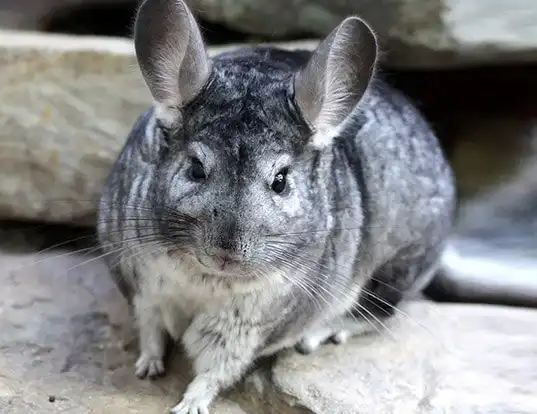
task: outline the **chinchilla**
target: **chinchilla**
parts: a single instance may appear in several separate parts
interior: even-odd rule
[[[451,228],[455,202],[454,177],[430,125],[407,98],[377,77],[377,38],[370,26],[359,17],[347,17],[312,51],[284,50],[266,46],[248,47],[209,57],[198,24],[184,2],[179,0],[146,0],[139,8],[134,31],[135,51],[141,71],[155,103],[136,123],[109,176],[100,205],[98,235],[117,285],[127,298],[137,318],[141,351],[134,370],[139,377],[154,377],[164,373],[163,353],[170,338],[181,342],[196,374],[173,413],[206,413],[219,392],[238,382],[256,359],[290,347],[309,353],[328,340],[340,343],[352,336],[380,327],[408,292],[423,288],[434,274]]]

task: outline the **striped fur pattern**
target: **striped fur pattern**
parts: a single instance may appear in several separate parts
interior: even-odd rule
[[[136,313],[140,337],[140,353],[135,372],[140,377],[154,377],[165,373],[163,358],[168,337],[181,342],[194,365],[195,375],[180,403],[171,411],[180,414],[205,414],[220,391],[236,383],[257,358],[293,346],[308,353],[327,340],[343,342],[351,336],[378,327],[409,291],[421,288],[432,277],[451,227],[455,196],[453,174],[429,125],[406,97],[375,77],[353,107],[330,142],[314,145],[315,127],[296,101],[296,76],[312,59],[310,52],[279,50],[267,47],[250,47],[222,54],[209,60],[210,75],[191,101],[182,102],[171,95],[140,116],[110,174],[101,200],[98,233],[114,278]],[[274,182],[283,170],[285,185],[281,192],[274,191]],[[174,110],[178,115],[168,123]]]

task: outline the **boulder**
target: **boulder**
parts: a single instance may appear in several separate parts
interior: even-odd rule
[[[0,133],[0,216],[7,218],[20,218],[53,221],[57,220],[81,222],[94,214],[97,199],[108,171],[138,113],[151,102],[136,69],[130,41],[110,40],[102,42],[98,39],[2,31],[0,35],[0,70],[3,75],[0,79],[0,119],[3,127]]]
[[[536,323],[537,311],[476,305],[436,305],[425,302],[416,302],[401,308],[405,313],[387,326],[387,330],[381,335],[357,338],[346,346],[324,346],[312,358],[290,352],[280,358],[273,368],[272,379],[276,394],[285,401],[305,408],[315,414],[360,414],[371,413],[428,414],[439,413],[448,414],[471,413],[476,414],[507,413],[528,414],[536,412],[537,396],[533,391],[537,381],[529,364],[535,363],[536,358],[532,343],[536,340],[535,334],[528,332],[528,327]]]
[[[424,0],[379,0],[375,1],[341,0],[264,1],[260,0],[187,0],[204,18],[225,24],[241,31],[269,36],[297,36],[308,33],[318,36],[327,34],[344,18],[351,14],[360,15],[370,22],[383,41],[386,61],[390,67],[409,68],[441,68],[482,64],[505,64],[511,62],[537,62],[537,25],[533,24],[537,17],[537,3],[531,0],[517,0],[513,2],[496,1],[492,4],[486,1]]]
[[[535,413],[537,380],[534,374],[537,357],[535,353],[537,310],[470,305],[440,305],[427,302],[413,302],[402,306],[397,317],[381,333],[354,339],[344,346],[326,345],[313,354],[304,357],[292,350],[284,351],[275,361],[263,364],[234,389],[222,394],[211,410],[211,414],[363,414],[367,413],[430,414],[441,412],[445,414]],[[6,243],[9,232],[3,234],[4,247],[0,250],[0,282],[2,289],[0,310],[0,412],[18,414],[61,412],[91,413],[120,412],[151,414],[163,414],[178,401],[191,375],[190,367],[179,347],[171,359],[171,367],[167,376],[154,382],[138,380],[133,373],[137,344],[127,306],[111,280],[101,259],[89,250],[76,251],[62,248],[37,251],[43,242],[30,227],[16,244]]]

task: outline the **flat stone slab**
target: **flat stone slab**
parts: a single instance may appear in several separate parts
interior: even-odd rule
[[[291,350],[284,352],[271,367],[259,368],[234,390],[222,395],[210,414],[285,414],[454,413],[501,413],[534,414],[537,406],[537,377],[534,370],[537,365],[537,310],[471,305],[440,305],[424,302],[408,303],[382,334],[357,338],[342,346],[326,345],[313,355],[303,356]],[[178,351],[172,358],[172,367],[166,378],[153,382],[137,380],[133,372],[137,344],[125,302],[111,281],[102,261],[88,250],[74,254],[66,249],[39,253],[12,249],[0,252],[0,403],[1,413],[31,413],[72,412],[76,413],[117,412],[163,414],[178,401],[191,375],[189,365]]]
[[[407,319],[402,323],[390,324],[391,335],[358,338],[347,346],[325,346],[312,358],[290,353],[275,365],[273,379],[278,390],[315,413],[351,414],[366,413],[507,413],[528,414],[537,412],[537,378],[534,367],[537,362],[537,336],[534,327],[537,322],[537,311],[473,305],[439,305],[416,303],[404,308],[414,321]]]
[[[386,52],[384,59],[391,67],[424,68],[439,68],[476,65],[533,62],[537,59],[537,26],[534,22],[537,17],[537,3],[532,0],[513,0],[509,2],[500,0],[476,1],[446,0],[384,0],[368,1],[346,0],[304,0],[293,2],[272,2],[260,0],[187,0],[194,10],[202,10],[204,17],[246,32],[271,36],[278,35],[298,35],[305,32],[317,35],[326,35],[347,16],[355,14],[365,18],[374,28],[381,40]]]

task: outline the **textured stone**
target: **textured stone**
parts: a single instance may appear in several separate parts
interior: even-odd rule
[[[349,14],[357,14],[366,17],[383,40],[386,60],[393,67],[434,67],[463,66],[487,63],[497,63],[537,61],[537,4],[534,0],[492,1],[427,0],[378,0],[374,1],[340,0],[263,1],[259,0],[186,0],[197,10],[201,10],[205,18],[226,24],[242,31],[270,36],[288,36],[309,33],[316,35],[325,35]]]
[[[222,394],[210,414],[287,414],[440,413],[449,414],[534,413],[537,405],[535,368],[537,357],[535,350],[537,311],[487,306],[443,305],[416,302],[402,307],[400,316],[391,322],[382,334],[356,338],[343,346],[326,345],[312,355],[304,356],[289,349],[270,366],[263,365],[233,391]],[[61,248],[36,252],[43,242],[39,231],[25,232],[16,246],[5,238],[11,231],[3,233],[0,264],[0,413],[46,414],[52,412],[165,414],[179,399],[191,375],[190,366],[178,350],[171,358],[172,365],[167,376],[154,382],[136,379],[133,372],[137,346],[126,304],[109,277],[105,266],[87,243],[79,244],[79,253]]]
[[[281,397],[316,414],[396,413],[400,414],[435,413],[454,414],[465,413],[480,414],[505,413],[532,414],[537,406],[537,396],[534,391],[537,383],[533,368],[537,362],[537,356],[534,345],[537,339],[533,326],[537,323],[537,311],[533,310],[469,305],[428,305],[421,302],[403,308],[410,317],[399,317],[400,322],[388,324],[392,335],[364,337],[356,339],[344,346],[325,346],[312,357],[290,353],[280,359],[273,369],[272,377]]]
[[[84,220],[85,215],[93,215],[95,203],[105,177],[137,114],[150,102],[139,75],[135,70],[130,43],[121,41],[101,42],[97,39],[81,39],[59,36],[39,36],[22,33],[0,32],[0,70],[3,75],[0,79],[0,122],[2,126],[0,134],[0,216],[51,220]]]

